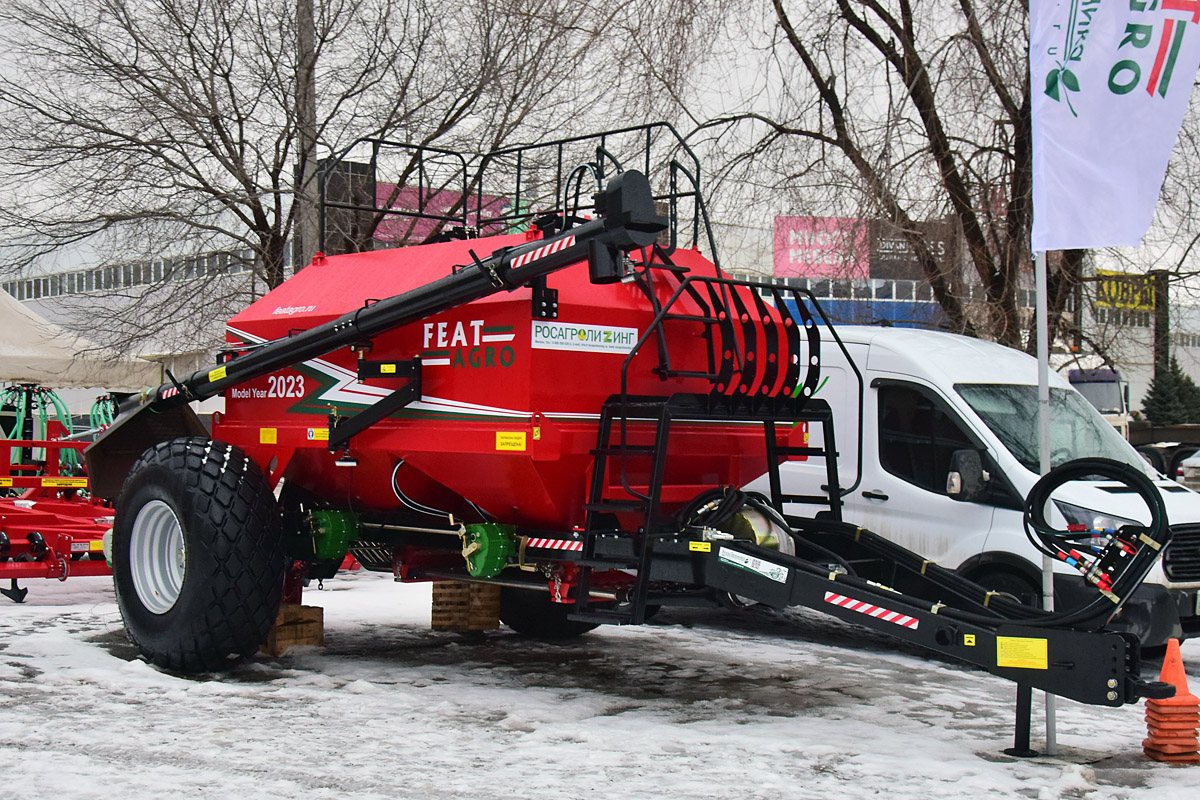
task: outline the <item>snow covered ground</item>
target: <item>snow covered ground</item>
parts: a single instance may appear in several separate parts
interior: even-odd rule
[[[240,666],[228,674],[189,678],[165,674],[139,661],[126,638],[106,579],[32,582],[25,605],[0,602],[0,791],[4,800],[179,798],[712,798],[1154,798],[1200,798],[1200,768],[1172,768],[1142,759],[1142,707],[1094,708],[1060,700],[1061,758],[1019,762],[1000,753],[1011,742],[1013,685],[989,675],[925,658],[857,628],[811,613],[664,611],[651,626],[603,629],[564,645],[527,641],[506,630],[473,637],[429,631],[429,588],[393,584],[388,576],[359,573],[326,582],[326,591],[306,591],[305,603],[325,606],[327,644]],[[1193,691],[1200,688],[1200,641],[1183,646]]]

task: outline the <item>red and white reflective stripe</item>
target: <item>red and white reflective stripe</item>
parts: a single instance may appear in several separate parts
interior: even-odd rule
[[[526,547],[536,548],[575,551],[582,551],[584,544],[580,541],[545,538],[529,538]]]
[[[179,394],[179,389],[173,386],[165,389],[160,392],[160,399],[166,399],[174,396]]]
[[[832,592],[826,592],[823,598],[826,602],[873,617],[900,625],[909,629],[916,630],[919,624],[919,620],[888,609],[860,601]]]
[[[571,235],[550,244],[544,245],[534,250],[525,253],[517,257],[512,263],[511,268],[518,268],[549,255],[571,246],[575,244],[575,237]]]

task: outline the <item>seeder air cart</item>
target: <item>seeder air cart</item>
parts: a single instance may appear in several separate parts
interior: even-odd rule
[[[212,670],[255,652],[274,622],[289,564],[319,576],[350,552],[368,569],[393,572],[399,581],[478,581],[502,586],[501,616],[515,630],[543,636],[573,636],[603,623],[642,623],[652,606],[760,603],[775,607],[803,605],[977,665],[1003,677],[1087,703],[1116,706],[1173,690],[1141,681],[1137,641],[1103,627],[1158,557],[1170,536],[1154,486],[1106,461],[1088,469],[1128,483],[1150,504],[1154,520],[1146,528],[1126,529],[1085,558],[1097,577],[1095,597],[1085,608],[1046,613],[995,594],[843,520],[832,414],[861,414],[860,408],[832,408],[819,397],[821,348],[841,347],[835,331],[807,291],[731,280],[718,267],[699,187],[700,165],[671,127],[657,125],[488,154],[473,169],[442,152],[367,140],[362,164],[335,160],[326,173],[325,189],[361,180],[358,189],[325,198],[325,231],[374,231],[374,248],[419,236],[422,244],[316,257],[311,264],[228,322],[228,346],[218,364],[135,397],[87,455],[96,494],[116,501],[113,559],[119,603],[131,638],[154,664],[185,671]],[[789,496],[780,484],[779,465],[787,459],[823,459],[829,481],[821,498]],[[227,400],[208,437],[187,403],[219,394]],[[1034,508],[1032,522],[1047,545],[1075,552],[1077,533],[1051,531]],[[787,515],[788,502],[824,503],[820,520]],[[766,473],[768,493],[738,489]],[[387,163],[401,163],[394,184],[382,179]]]

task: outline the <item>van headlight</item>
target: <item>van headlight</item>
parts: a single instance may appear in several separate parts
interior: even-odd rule
[[[1142,525],[1135,520],[1103,513],[1090,509],[1058,500],[1054,500],[1055,505],[1066,520],[1069,525],[1084,525],[1088,530],[1099,529],[1117,530],[1126,525]]]

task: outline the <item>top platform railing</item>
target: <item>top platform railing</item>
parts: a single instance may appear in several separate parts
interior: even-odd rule
[[[593,196],[612,175],[629,168],[643,172],[655,189],[654,200],[670,223],[659,244],[669,253],[677,247],[703,246],[715,257],[715,248],[701,190],[701,162],[680,134],[668,123],[653,123],[588,135],[509,147],[473,157],[438,147],[362,138],[323,163],[319,175],[322,252],[333,254],[524,231],[535,227],[565,230],[596,214]]]

